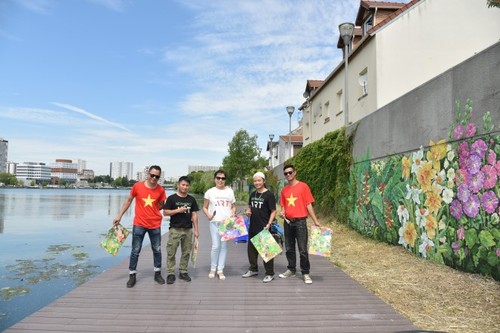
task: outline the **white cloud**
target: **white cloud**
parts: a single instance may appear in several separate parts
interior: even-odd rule
[[[60,107],[77,113],[82,114],[94,120],[122,129],[126,131],[130,130],[121,125],[107,120],[99,116],[95,115],[80,108],[67,104],[55,102],[52,103],[52,104]]]

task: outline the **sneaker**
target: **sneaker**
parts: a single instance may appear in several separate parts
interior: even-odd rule
[[[304,274],[303,277],[305,283],[308,284],[312,284],[312,280],[309,274]]]
[[[186,282],[190,282],[191,280],[191,279],[187,272],[185,273],[179,273],[179,279],[186,281]]]
[[[136,274],[134,273],[129,275],[129,279],[126,284],[127,288],[133,288],[136,283]]]
[[[267,283],[271,282],[274,278],[274,276],[272,275],[266,275],[263,280],[263,283]]]
[[[250,271],[247,271],[244,275],[243,273],[242,278],[246,278],[258,275],[258,272],[252,271],[248,270]]]
[[[157,283],[161,284],[165,284],[165,281],[161,275],[161,272],[157,271],[154,275],[154,279]]]
[[[294,277],[296,276],[296,273],[288,269],[284,272],[285,273],[279,274],[280,279],[281,278],[285,278]]]
[[[165,283],[169,284],[173,284],[175,281],[176,280],[175,275],[171,274],[167,275],[167,282]]]

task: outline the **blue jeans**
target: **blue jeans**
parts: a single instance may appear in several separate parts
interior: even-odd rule
[[[148,233],[153,253],[154,267],[154,271],[161,271],[161,263],[162,259],[161,254],[161,228],[152,229],[148,229],[143,227],[134,225],[132,232],[132,247],[129,265],[129,270],[131,274],[136,272],[139,255],[141,251],[143,241],[146,233]]]
[[[295,244],[296,242],[298,247],[300,258],[300,266],[302,274],[309,274],[310,268],[310,264],[308,254],[308,232],[306,219],[304,219],[289,223],[284,223],[284,232],[285,240],[286,256],[288,263],[287,267],[291,272],[296,272],[296,249]]]
[[[221,237],[218,232],[217,224],[214,222],[210,222],[210,230],[212,243],[211,252],[211,270],[223,271],[225,264],[226,257],[227,251],[227,241],[221,241]]]

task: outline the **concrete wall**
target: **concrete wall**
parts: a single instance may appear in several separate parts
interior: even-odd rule
[[[369,148],[371,160],[392,154],[415,150],[422,146],[429,146],[429,140],[437,141],[448,138],[449,126],[454,122],[455,112],[455,101],[460,100],[464,105],[467,99],[473,100],[473,121],[478,124],[482,124],[481,116],[489,110],[497,131],[500,126],[500,41],[492,46],[418,87],[394,101],[379,109],[349,128],[351,130],[357,127],[354,141],[353,156],[359,161]]]

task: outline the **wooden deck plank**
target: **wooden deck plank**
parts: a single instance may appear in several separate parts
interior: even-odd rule
[[[37,332],[184,332],[190,333],[207,332],[339,332],[420,332],[414,325],[384,302],[322,257],[310,256],[313,284],[305,285],[299,273],[295,278],[281,279],[276,275],[286,269],[286,259],[284,253],[275,259],[275,280],[267,284],[262,283],[263,266],[258,277],[244,279],[240,277],[248,268],[246,249],[247,244],[230,242],[225,270],[226,280],[209,279],[207,275],[210,267],[210,239],[207,219],[200,215],[201,232],[199,256],[196,270],[190,267],[191,283],[177,279],[173,285],[159,285],[153,281],[152,256],[149,245],[144,247],[139,262],[136,287],[129,289],[125,287],[128,276],[128,258],[122,262],[7,329],[4,333]],[[163,235],[163,252],[167,236]]]

